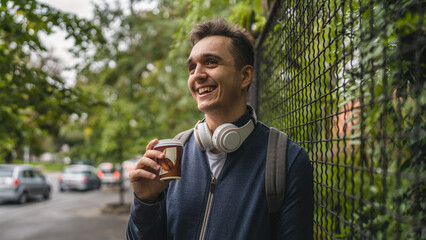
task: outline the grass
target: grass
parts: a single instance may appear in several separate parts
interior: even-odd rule
[[[62,171],[63,169],[67,164],[61,163],[49,163],[33,162],[27,163],[43,171],[44,172],[53,172]],[[15,159],[11,162],[14,164],[24,164],[26,163],[22,160],[18,159]]]

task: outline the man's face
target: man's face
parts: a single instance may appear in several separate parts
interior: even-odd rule
[[[205,113],[213,111],[232,111],[233,107],[245,100],[242,96],[245,90],[243,84],[243,73],[235,68],[234,56],[231,53],[231,39],[223,36],[209,36],[199,41],[193,48],[188,59],[187,67],[189,72],[188,85],[192,95],[198,103],[199,110]]]

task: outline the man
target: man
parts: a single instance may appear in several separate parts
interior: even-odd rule
[[[189,40],[194,44],[187,63],[189,75],[188,86],[192,95],[197,102],[199,110],[205,113],[205,118],[197,124],[183,151],[181,180],[165,182],[159,180],[159,166],[154,159],[164,157],[163,153],[152,149],[159,141],[154,139],[147,145],[145,154],[138,162],[136,169],[129,175],[135,195],[130,215],[127,231],[127,239],[238,239],[312,239],[312,171],[306,151],[292,141],[288,141],[287,166],[287,176],[284,206],[276,213],[269,214],[265,190],[265,165],[269,131],[269,127],[256,120],[255,113],[247,104],[247,90],[254,77],[254,54],[252,44],[244,31],[221,20],[212,20],[197,25],[189,35]],[[217,134],[228,122],[248,136],[236,143],[237,139],[232,137],[223,140],[223,144],[215,142]]]

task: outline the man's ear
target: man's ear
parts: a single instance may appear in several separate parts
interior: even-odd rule
[[[241,84],[241,89],[248,89],[248,88],[252,82],[254,77],[254,67],[250,65],[245,65],[241,70],[241,74],[242,72],[243,78]]]

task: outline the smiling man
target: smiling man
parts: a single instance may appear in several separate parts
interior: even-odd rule
[[[197,102],[199,110],[206,114],[206,122],[211,132],[214,132],[219,125],[232,122],[242,116],[246,110],[247,90],[253,78],[254,72],[253,64],[248,64],[241,67],[242,64],[236,62],[241,60],[234,57],[232,53],[233,46],[232,39],[228,37],[212,35],[202,38],[194,46],[189,57],[187,66],[189,74],[188,86],[193,96]],[[250,42],[245,43],[250,45]]]
[[[269,214],[265,186],[265,167],[269,133],[270,128],[257,120],[254,110],[247,104],[247,91],[254,77],[254,56],[253,45],[244,31],[235,25],[228,24],[225,20],[217,19],[198,24],[188,36],[193,46],[187,62],[187,68],[189,73],[188,87],[192,95],[197,102],[199,110],[205,114],[205,118],[197,123],[183,149],[181,179],[177,181],[165,182],[158,180],[159,165],[154,160],[163,158],[163,153],[152,149],[159,142],[155,138],[147,145],[145,154],[138,162],[136,170],[129,174],[134,192],[134,202],[132,206],[127,231],[127,239],[291,239],[312,239],[312,171],[306,151],[289,139],[287,146],[287,167],[285,195],[285,201],[277,212]]]

